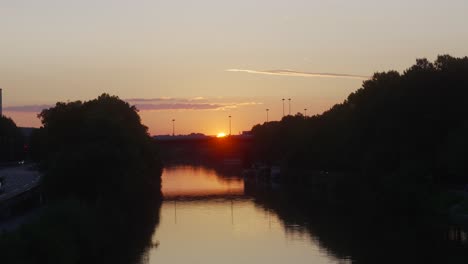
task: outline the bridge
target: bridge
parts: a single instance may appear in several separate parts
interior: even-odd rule
[[[252,149],[253,138],[249,135],[234,135],[221,138],[206,136],[201,136],[197,137],[193,136],[177,136],[155,137],[155,139],[159,146],[161,156],[164,161],[177,161],[198,160],[215,161],[219,163],[235,163],[236,160],[244,162],[249,159],[250,153]]]

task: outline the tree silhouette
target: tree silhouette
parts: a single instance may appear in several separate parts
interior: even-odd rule
[[[368,191],[392,199],[400,195],[404,201],[408,201],[414,192],[424,192],[434,187],[441,188],[448,185],[468,183],[468,157],[464,150],[467,143],[466,135],[468,120],[468,57],[458,58],[443,54],[433,64],[426,59],[418,59],[415,64],[401,74],[395,71],[375,73],[371,79],[364,81],[361,88],[350,94],[343,103],[337,104],[322,114],[303,119],[299,116],[283,118],[280,122],[270,122],[266,124],[254,126],[252,130],[255,137],[257,159],[262,159],[270,163],[281,163],[286,170],[301,168],[308,172],[305,177],[314,177],[312,171],[337,171],[353,173],[349,188],[366,188]],[[294,179],[294,175],[289,175],[288,180]]]
[[[57,197],[76,196],[92,202],[102,196],[116,195],[118,197],[128,197],[132,192],[136,192],[141,185],[159,179],[140,179],[135,177],[147,176],[139,172],[160,168],[160,162],[157,157],[153,141],[148,134],[146,126],[142,125],[136,108],[114,96],[103,94],[96,99],[84,102],[57,103],[55,107],[41,111],[39,115],[43,125],[41,132],[45,148],[43,155],[45,168],[47,172],[44,181],[46,192],[50,197]]]
[[[24,139],[21,132],[12,119],[8,118],[4,116],[0,116],[0,162],[13,161],[25,158],[24,157],[24,151],[23,147],[24,143]]]

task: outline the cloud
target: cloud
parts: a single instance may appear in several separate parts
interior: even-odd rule
[[[276,75],[282,76],[305,77],[310,77],[333,78],[339,78],[362,79],[369,79],[370,77],[369,76],[355,75],[350,74],[328,73],[319,73],[305,72],[290,70],[267,70],[261,71],[245,69],[228,69],[225,71],[232,72],[244,72],[253,74]]]
[[[126,99],[124,100],[134,106],[141,111],[173,110],[223,110],[249,106],[263,104],[259,102],[245,101],[241,100],[231,101],[227,98],[213,98],[213,99],[201,97],[187,98],[178,98],[163,97],[159,98],[138,98]],[[44,109],[52,108],[55,105],[23,105],[21,106],[12,106],[2,108],[6,112],[40,113]]]
[[[262,105],[264,103],[258,102],[242,102],[238,103],[233,103],[224,105],[221,109],[232,109],[241,107],[246,106]]]
[[[38,113],[45,109],[47,109],[53,107],[53,105],[23,105],[21,106],[13,106],[3,107],[3,111],[8,112],[13,112]]]
[[[166,104],[136,104],[137,109],[142,110],[140,111],[151,110],[203,110],[218,109],[222,107],[222,105],[218,104],[204,104],[206,103],[201,104],[181,103],[168,103],[170,104],[164,103]]]
[[[205,98],[200,96],[199,97],[195,97],[188,100],[192,101],[196,101],[205,100]]]
[[[173,101],[177,100],[176,98],[166,97],[161,97],[157,98],[135,98],[125,99],[125,101],[130,102],[136,102],[134,103],[143,102],[160,102],[169,101]]]
[[[263,104],[263,103],[239,99],[219,98],[207,98],[203,97],[183,98],[176,98],[162,97],[164,98],[134,99],[130,99],[124,100],[134,105],[141,111],[164,110],[222,110],[233,109],[241,107]]]
[[[198,97],[188,98],[178,98],[168,97],[148,98],[137,98],[123,99],[126,101],[130,103],[148,103],[167,102],[187,102],[198,101],[198,102],[202,101],[206,101],[206,98],[199,96]]]
[[[176,103],[154,104],[136,104],[137,109],[142,111],[157,110],[220,110],[233,109],[246,106],[260,105],[264,103],[256,102],[233,102],[231,103]]]

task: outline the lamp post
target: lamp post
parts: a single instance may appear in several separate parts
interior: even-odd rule
[[[282,101],[283,105],[283,118],[284,116],[284,103],[285,99],[283,97]]]
[[[307,108],[305,108],[304,111],[304,117],[307,117]]]
[[[288,98],[289,106],[289,114],[287,115],[291,115],[291,98]]]
[[[231,136],[231,115],[229,115],[229,136]]]
[[[173,131],[172,135],[175,136],[175,119],[172,119]]]
[[[269,113],[269,109],[266,109],[266,120],[267,124],[269,120],[268,111]]]

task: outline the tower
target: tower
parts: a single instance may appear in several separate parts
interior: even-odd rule
[[[0,87],[0,117],[2,117],[2,90]]]

